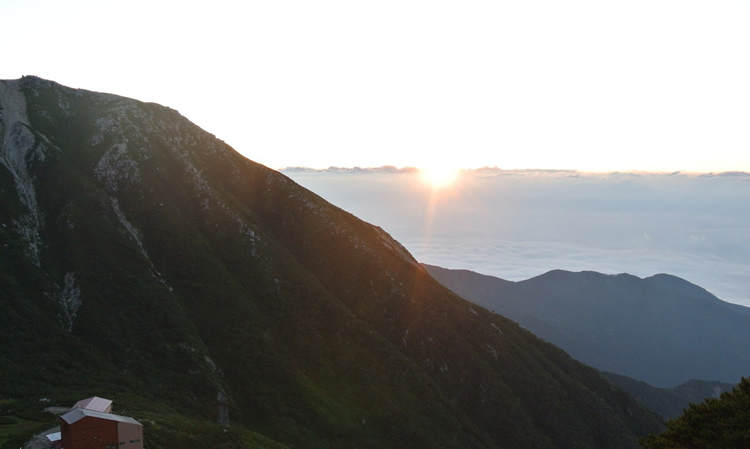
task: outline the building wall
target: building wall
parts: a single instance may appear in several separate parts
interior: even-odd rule
[[[65,449],[117,449],[119,446],[117,422],[93,417],[85,417],[70,425],[64,422],[61,424],[62,444]]]
[[[120,449],[143,449],[143,427],[140,425],[122,422],[117,422],[119,441],[120,445],[119,446]]]

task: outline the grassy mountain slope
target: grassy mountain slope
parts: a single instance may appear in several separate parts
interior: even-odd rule
[[[661,387],[671,387],[693,379],[715,380],[735,384],[750,371],[750,318],[746,308],[723,302],[702,288],[676,277],[662,274],[643,279],[625,274],[613,276],[592,272],[575,273],[558,270],[524,281],[512,282],[463,270],[448,270],[427,265],[427,270],[439,281],[464,297],[517,321],[537,335],[563,348],[576,358],[599,369],[624,375]]]
[[[3,145],[0,160],[0,235],[4,249],[0,258],[1,323],[0,348],[1,396],[16,397],[93,394],[100,390],[117,391],[169,405],[189,417],[215,419],[219,394],[229,397],[230,419],[290,447],[389,447],[512,448],[633,447],[637,437],[658,429],[661,423],[626,394],[614,388],[597,374],[508,320],[469,303],[434,281],[402,247],[383,231],[335,207],[276,172],[248,160],[171,109],[115,96],[70,89],[31,76],[16,81],[0,82]]]

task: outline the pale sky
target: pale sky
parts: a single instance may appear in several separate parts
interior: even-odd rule
[[[1,80],[34,74],[73,87],[114,93],[172,107],[249,158],[276,169],[288,166],[331,167],[420,166],[442,162],[458,167],[549,168],[591,171],[750,171],[750,3],[744,0],[524,1],[390,1],[195,1],[0,0]]]

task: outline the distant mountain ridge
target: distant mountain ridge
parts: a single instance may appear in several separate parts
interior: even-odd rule
[[[709,398],[718,398],[722,393],[731,392],[735,384],[694,379],[677,386],[669,388],[661,388],[652,386],[642,381],[638,381],[628,377],[613,373],[603,372],[603,376],[611,382],[629,393],[647,407],[666,419],[674,419],[681,415],[690,404],[698,404]]]
[[[722,301],[704,289],[675,276],[660,274],[643,279],[627,274],[609,275],[593,272],[571,272],[555,270],[524,281],[513,282],[464,270],[451,270],[424,265],[433,277],[460,295],[516,321],[542,338],[555,344],[583,362],[602,370],[624,375],[662,387],[672,387],[692,379],[715,380],[735,384],[744,376],[750,376],[750,309]]]
[[[235,427],[243,427],[287,447],[324,448],[527,448],[531,449],[634,448],[638,437],[662,429],[660,420],[625,392],[614,387],[596,372],[511,321],[463,299],[436,282],[400,244],[383,231],[334,206],[279,173],[250,161],[170,108],[108,94],[72,89],[35,77],[0,82],[0,380],[0,398],[32,399],[105,395],[119,402],[159,404],[207,424],[189,427],[184,441],[196,441],[189,432],[208,427],[213,435],[230,436],[215,424],[220,404]],[[173,447],[173,428],[160,420],[144,428],[144,438],[156,448]],[[259,447],[235,443],[184,447]]]

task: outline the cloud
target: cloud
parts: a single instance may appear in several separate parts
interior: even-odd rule
[[[522,280],[555,269],[598,271],[611,274],[625,272],[640,276],[667,273],[682,277],[705,288],[725,300],[750,305],[750,223],[750,210],[743,205],[750,204],[750,175],[743,172],[695,175],[681,173],[659,174],[626,172],[595,174],[564,170],[503,170],[492,168],[464,171],[455,185],[448,189],[434,191],[420,182],[415,172],[408,169],[381,168],[285,171],[287,175],[337,205],[367,221],[382,227],[407,247],[419,261],[454,268],[465,268],[511,280]]]
[[[281,169],[281,171],[288,174],[295,173],[319,173],[360,174],[378,174],[389,173],[393,174],[404,173],[417,173],[418,169],[411,167],[405,167],[401,168],[389,165],[374,168],[350,167],[352,168],[332,166],[326,169],[315,169],[307,167],[288,167]]]

